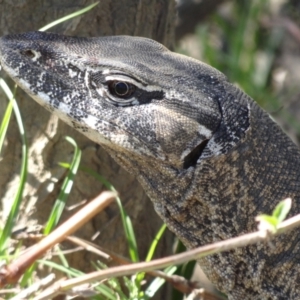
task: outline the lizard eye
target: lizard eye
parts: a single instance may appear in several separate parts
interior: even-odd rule
[[[129,83],[121,81],[112,81],[108,83],[109,91],[110,91],[112,95],[116,96],[120,98],[127,98],[131,96],[135,90],[136,87],[133,85]]]

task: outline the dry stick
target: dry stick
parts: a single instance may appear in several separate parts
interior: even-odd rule
[[[27,288],[23,290],[14,297],[9,299],[12,300],[29,299],[32,294],[36,292],[43,287],[47,286],[55,280],[55,274],[51,273],[53,274],[50,274],[46,277],[34,283]]]
[[[132,264],[132,263],[129,259],[122,256],[110,250],[104,248],[89,241],[73,236],[69,236],[64,240],[70,242],[76,245],[80,246],[80,248],[95,254],[101,257],[109,262],[112,261],[116,262],[121,265]],[[158,277],[163,279],[172,285],[177,290],[184,294],[188,294],[199,287],[199,283],[188,280],[181,276],[175,275],[169,275],[161,271],[148,271],[147,274],[154,277]],[[36,240],[40,240],[46,236],[41,234],[37,235],[34,235],[28,235],[29,238]],[[61,253],[68,253],[66,250]],[[75,250],[71,249],[70,252],[72,252]],[[56,253],[52,253],[52,255],[56,255]],[[51,289],[51,287],[48,288]]]
[[[50,289],[46,290],[38,296],[33,299],[36,300],[43,300],[50,299],[54,295],[72,288],[72,287],[91,282],[116,277],[124,276],[134,274],[138,272],[146,272],[167,267],[167,266],[181,264],[191,260],[195,260],[213,254],[235,249],[239,247],[247,246],[259,242],[268,240],[271,236],[283,233],[291,230],[300,225],[300,214],[283,222],[277,227],[277,231],[273,233],[267,230],[263,230],[233,238],[198,248],[168,257],[154,260],[150,262],[142,262],[129,265],[114,267],[107,269],[90,273],[77,278],[67,280],[53,285],[51,291]]]
[[[65,241],[68,241],[80,247],[76,248],[78,249],[60,250],[62,251],[58,254],[55,252],[52,253],[52,256],[59,255],[61,253],[65,255],[66,254],[72,253],[84,250],[95,254],[99,256],[107,261],[111,261],[111,258],[109,254],[105,252],[107,250],[104,250],[100,247],[99,246],[88,241],[74,236],[69,236],[65,238]],[[37,241],[36,240],[40,241],[41,239],[45,238],[45,235],[41,234],[29,234],[21,238],[24,240],[28,239]]]
[[[79,246],[83,249],[90,252],[100,256],[108,262],[113,261],[121,265],[132,265],[132,263],[129,259],[122,256],[108,249],[104,248],[89,241],[79,238],[75,236],[68,236],[65,240]],[[144,272],[153,277],[158,277],[163,279],[170,283],[176,289],[185,294],[191,293],[194,289],[199,288],[198,282],[193,282],[188,280],[181,276],[175,275],[168,275],[162,271],[156,270],[158,271],[154,271]],[[43,235],[30,235],[29,237],[33,239],[40,239],[44,237]],[[63,253],[67,253],[64,250]],[[56,255],[54,252],[52,255]]]
[[[102,257],[104,252],[108,258],[108,262],[112,260],[117,263],[121,265],[132,265],[132,263],[129,259],[122,256],[112,251],[99,246],[91,242],[73,236],[69,236],[66,240],[75,244],[83,247],[87,250],[97,254],[97,251],[100,251]],[[158,271],[152,271],[144,272],[153,277],[158,277],[163,279],[172,285],[175,289],[179,290],[182,294],[189,294],[195,289],[199,288],[199,283],[188,280],[181,276],[175,275],[168,275],[162,271],[156,270]]]
[[[85,250],[95,254],[101,257],[107,261],[109,261],[108,262],[112,260],[110,253],[110,251],[102,248],[95,244],[89,241],[79,238],[75,236],[68,236],[66,239],[66,241],[68,241],[83,248]]]
[[[23,254],[16,259],[9,265],[1,269],[0,274],[0,287],[6,284],[16,283],[17,281],[27,268],[31,266],[39,257],[56,244],[64,240],[67,236],[71,234],[81,227],[89,220],[112,202],[116,196],[116,193],[110,192],[102,192],[99,196],[92,200],[85,206],[76,213],[46,237],[39,242],[35,245],[26,250]]]

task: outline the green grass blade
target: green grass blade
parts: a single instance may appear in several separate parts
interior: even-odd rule
[[[0,130],[0,152],[1,154],[3,144],[7,130],[11,115],[13,106],[12,103],[12,101],[10,101],[5,112],[3,119],[1,123]]]
[[[8,256],[5,250],[7,245],[13,228],[15,224],[15,221],[18,215],[27,176],[28,156],[28,150],[24,128],[20,112],[17,103],[14,98],[13,94],[5,82],[1,77],[0,79],[0,85],[9,99],[9,103],[0,126],[0,152],[1,152],[11,115],[13,109],[15,115],[21,137],[22,145],[22,158],[20,176],[20,183],[17,191],[12,203],[11,209],[3,229],[0,229],[0,255],[3,255],[6,259]],[[51,23],[44,27],[39,30],[44,31],[62,22],[80,15],[88,11],[96,6],[100,2],[97,2],[83,9]],[[26,273],[22,280],[23,285],[27,284],[32,276],[31,275],[35,269],[35,265],[33,265]],[[47,230],[51,230],[51,226],[50,224]],[[55,215],[58,217],[58,214]],[[109,298],[113,299],[112,297]]]
[[[128,299],[124,292],[124,284],[125,284],[126,287],[128,285],[126,284],[129,279],[127,277],[123,277],[124,283],[122,282],[122,284],[119,279],[120,278],[111,278],[107,280],[105,284],[109,287],[114,291],[114,293],[118,295],[118,299],[123,300]],[[95,268],[98,271],[103,270],[108,268],[107,265],[102,262],[98,260],[96,263],[96,265],[93,261],[92,264]]]
[[[58,255],[59,259],[60,257],[61,264],[67,268],[69,268],[69,264],[65,256],[61,250],[58,244],[56,248],[57,249]]]
[[[276,218],[278,222],[279,223],[283,222],[287,216],[290,211],[292,205],[292,201],[291,198],[288,198],[284,200],[277,204],[272,214],[272,216]]]
[[[131,260],[134,262],[138,262],[139,260],[138,249],[136,240],[133,226],[130,218],[127,214],[124,209],[121,201],[117,199],[116,201],[117,201],[119,208],[120,209],[123,223],[124,229],[126,233],[126,235],[127,241],[129,245],[129,249]],[[123,219],[123,218],[125,218],[125,223]]]
[[[139,260],[138,249],[136,240],[132,223],[129,217],[125,211],[122,205],[121,199],[118,197],[116,197],[116,201],[120,210],[121,217],[122,219],[123,229],[124,227],[125,234],[129,248],[129,253],[130,257],[133,262],[138,262]],[[108,189],[112,191],[116,191],[112,184],[105,179],[105,178],[89,168],[81,167],[82,168],[80,169],[89,174],[98,180]]]
[[[76,269],[62,265],[59,263],[55,263],[57,262],[46,260],[40,259],[36,262],[44,266],[47,266],[58,271],[62,272],[68,276],[69,277],[77,277],[85,273],[82,272]]]
[[[2,149],[2,148],[5,137],[10,119],[13,108],[13,103],[14,99],[13,95],[7,85],[5,81],[1,78],[0,79],[0,84],[1,88],[5,91],[5,93],[10,100],[9,102],[2,121],[0,127],[0,154]]]
[[[20,176],[20,183],[17,190],[15,197],[13,201],[12,206],[5,225],[0,238],[0,253],[3,253],[3,251],[7,245],[8,239],[10,237],[12,229],[15,223],[19,210],[20,205],[27,176],[28,154],[28,150],[24,128],[20,112],[17,103],[14,99],[13,94],[3,80],[1,80],[1,89],[5,85],[4,91],[12,102],[13,109],[21,137],[22,147],[22,158]]]
[[[70,19],[78,16],[87,12],[99,4],[99,2],[97,2],[85,8],[73,13],[68,15],[48,24],[45,26],[39,29],[39,31],[45,31],[57,25]]]
[[[163,224],[156,235],[151,245],[149,250],[145,261],[150,261],[153,257],[155,251],[159,241],[163,235],[167,227],[166,224]]]
[[[21,136],[22,144],[22,162],[20,176],[20,183],[8,217],[7,221],[3,230],[0,237],[0,254],[5,248],[12,229],[15,223],[16,218],[18,213],[27,176],[28,154],[28,150],[24,128],[20,113],[17,104],[14,100],[10,102],[5,114],[4,119],[1,123],[0,142],[0,152],[1,150],[10,117],[10,105],[12,105],[14,111]],[[45,31],[50,28],[69,19],[73,18],[82,14],[90,10],[96,6],[100,2],[97,2],[83,9],[64,17],[53,22],[47,25],[40,29],[40,31]],[[2,78],[0,78],[0,83],[1,87],[4,91],[10,100],[13,99],[12,94],[9,88]],[[50,223],[47,231],[51,228]]]
[[[20,286],[23,288],[32,284],[33,284],[34,280],[34,275],[37,265],[38,264],[34,263],[27,269],[22,277],[21,281],[20,282]]]
[[[49,234],[53,228],[57,225],[61,216],[66,203],[66,201],[73,185],[74,179],[75,176],[79,167],[80,162],[81,158],[81,151],[78,147],[75,141],[69,137],[66,137],[66,140],[74,146],[75,150],[73,158],[69,169],[66,177],[64,181],[60,192],[52,210],[44,231],[44,234]]]
[[[165,279],[157,277],[158,278],[155,278],[147,288],[147,289],[145,290],[144,299],[142,300],[151,299],[160,288],[165,282]],[[176,272],[177,268],[177,266],[168,266],[164,271],[167,275],[171,276],[172,275]]]
[[[152,259],[159,241],[163,235],[167,227],[166,224],[163,224],[159,230],[151,244],[145,260],[145,261],[149,261]],[[136,275],[136,284],[139,286],[141,286],[142,281],[144,280],[145,274],[146,273],[142,272]]]

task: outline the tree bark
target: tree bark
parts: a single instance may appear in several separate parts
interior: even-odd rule
[[[59,166],[59,162],[71,162],[73,149],[64,139],[66,135],[74,138],[83,152],[81,166],[90,168],[102,175],[112,183],[119,193],[126,211],[132,219],[142,260],[161,223],[153,209],[152,204],[140,186],[136,179],[119,167],[101,147],[95,144],[82,135],[60,121],[18,89],[16,97],[24,122],[29,148],[29,159],[27,183],[23,198],[22,209],[18,223],[28,224],[33,221],[43,225],[48,217],[65,175],[66,170]],[[168,47],[172,45],[174,36],[175,0],[153,0],[122,0],[118,1],[108,0],[102,0],[94,9],[85,14],[54,27],[50,31],[69,35],[88,36],[117,35],[123,34],[150,37],[164,44]],[[16,33],[35,30],[59,18],[90,5],[95,1],[72,0],[46,1],[22,0],[6,1],[0,0],[0,35]],[[13,117],[10,124],[4,147],[1,154],[0,167],[0,195],[2,207],[2,225],[13,197],[17,190],[21,160],[21,145],[17,126]],[[94,242],[104,247],[111,249],[120,254],[128,256],[128,246],[124,236],[121,220],[117,206],[113,204],[80,230],[77,234],[86,239],[90,240],[95,234],[99,233]],[[79,171],[75,179],[75,183],[66,205],[70,206],[79,203],[83,200],[92,198],[103,190],[102,184],[83,171]],[[88,271],[92,269],[90,262],[93,258],[89,252],[80,252],[68,256],[71,265],[84,271]],[[170,252],[171,238],[169,233],[162,239],[156,256],[163,256]],[[1,90],[0,95],[0,121],[2,118],[7,102]],[[63,220],[75,212],[73,210],[64,213]],[[1,77],[5,75],[1,70]],[[11,86],[12,82],[8,81]]]

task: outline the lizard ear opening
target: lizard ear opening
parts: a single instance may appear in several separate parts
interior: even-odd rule
[[[201,156],[203,152],[203,151],[207,144],[209,140],[210,139],[205,139],[207,140],[204,140],[198,145],[186,156],[185,155],[183,167],[185,169],[187,169],[192,166],[195,166],[198,160]]]

